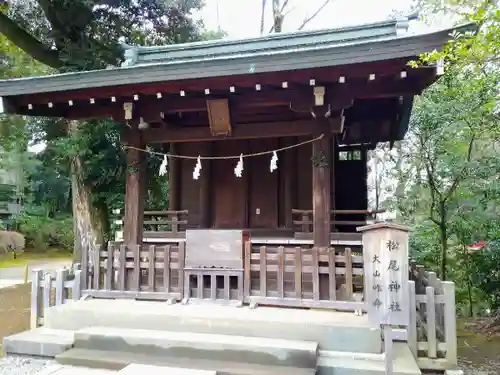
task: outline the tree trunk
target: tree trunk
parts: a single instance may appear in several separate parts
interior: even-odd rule
[[[471,273],[470,266],[471,262],[470,262],[468,249],[466,245],[464,239],[461,239],[462,245],[462,249],[463,253],[462,256],[464,260],[465,268],[466,280],[467,294],[469,305],[469,317],[473,317],[473,313],[474,309],[473,309],[472,286]]]
[[[448,245],[447,236],[446,213],[443,202],[440,204],[441,218],[439,227],[440,229],[441,255],[441,263],[440,267],[441,279],[442,281],[446,281],[447,261],[447,257]]]
[[[104,245],[107,223],[107,215],[103,215],[103,210],[92,207],[91,198],[91,187],[86,185],[83,180],[83,167],[81,159],[76,155],[71,162],[72,180],[72,200],[74,224],[74,247],[73,258],[74,262],[81,262],[83,253],[91,250],[95,250],[97,244]],[[79,130],[79,125],[77,121],[69,121],[69,134],[73,137],[78,136]]]
[[[467,281],[467,289],[469,304],[469,317],[473,317],[473,305],[472,292],[470,276],[468,274]]]

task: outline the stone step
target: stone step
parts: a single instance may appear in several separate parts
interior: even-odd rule
[[[35,374],[38,375],[118,375],[117,371],[106,370],[102,369],[89,368],[74,366],[70,366],[58,364],[54,364],[46,367],[40,371]]]
[[[351,354],[340,352],[336,352],[320,351],[318,362],[318,375],[386,375],[384,356],[382,355],[375,356],[371,354],[367,354],[351,353]],[[393,365],[393,375],[420,375],[422,374],[407,344],[396,342],[393,345],[394,360]]]
[[[208,304],[203,306],[175,304],[171,305],[164,302],[125,300],[104,300],[94,299],[53,307],[47,310],[44,321],[46,327],[57,329],[77,330],[93,326],[201,333],[226,335],[273,338],[290,340],[318,342],[321,349],[328,350],[377,354],[382,352],[381,329],[370,327],[367,317],[344,312],[260,307],[253,309],[246,307],[241,308]]]
[[[178,357],[155,356],[151,355],[126,352],[108,351],[75,348],[57,356],[56,360],[61,364],[113,370],[122,370],[131,363],[173,367],[195,370],[215,371],[219,375],[274,375],[286,372],[287,375],[315,375],[317,369],[312,369],[254,364],[242,363],[234,361],[230,362],[205,359],[194,359]]]
[[[199,370],[195,369],[173,367],[161,366],[134,364],[127,365],[123,370],[118,371],[117,375],[135,375],[139,374],[156,375],[217,375],[216,371]]]
[[[35,329],[23,332],[6,337],[3,340],[3,349],[7,354],[28,355],[46,357],[53,357],[64,352],[73,346],[74,338],[74,332],[69,330],[52,329],[41,327]]]
[[[183,332],[179,332],[101,327],[90,327],[75,332],[74,348],[137,353],[157,356],[178,357],[224,361],[231,361],[236,358],[239,362],[276,366],[286,366],[316,369],[317,362],[318,344],[314,342],[299,341],[253,337]]]

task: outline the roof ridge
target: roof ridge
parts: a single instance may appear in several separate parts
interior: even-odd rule
[[[222,39],[203,41],[157,46],[134,46],[141,52],[145,52],[154,51],[158,49],[166,50],[175,49],[185,46],[186,47],[225,44],[235,44],[256,42],[260,42],[270,40],[274,40],[287,39],[295,37],[310,36],[329,34],[338,32],[362,30],[369,28],[385,27],[390,26],[397,27],[395,26],[403,20],[400,19],[392,19],[387,20],[361,24],[330,28],[324,28],[312,30],[307,30],[291,31],[278,33],[274,33],[262,36]]]
[[[280,33],[258,37],[231,39],[224,39],[160,46],[125,46],[125,60],[122,66],[127,67],[150,63],[159,61],[200,57],[200,55],[209,56],[229,55],[261,51],[274,51],[328,44],[334,42],[339,43],[356,40],[363,41],[376,38],[397,36],[405,32],[409,27],[408,19],[404,17],[358,25],[345,26],[336,28]]]

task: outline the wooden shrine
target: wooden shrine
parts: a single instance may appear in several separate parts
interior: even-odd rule
[[[403,138],[407,129],[414,96],[434,82],[443,71],[438,65],[410,69],[408,63],[421,53],[445,46],[451,29],[416,35],[408,33],[408,20],[391,20],[348,28],[280,34],[241,40],[223,40],[159,47],[130,47],[125,54],[127,60],[123,67],[94,71],[0,81],[1,108],[4,112],[32,116],[62,117],[69,120],[110,118],[123,125],[121,139],[127,148],[128,173],[127,177],[122,248],[108,248],[107,252],[97,251],[83,262],[96,268],[91,282],[103,296],[144,293],[151,298],[190,298],[194,287],[202,300],[207,287],[213,300],[222,289],[224,299],[231,299],[235,290],[239,301],[257,300],[272,304],[350,309],[353,293],[363,291],[363,268],[361,235],[355,231],[374,214],[367,209],[367,152],[381,142],[393,142]],[[146,183],[145,162],[147,145],[164,145],[165,152],[173,155],[168,159],[169,207],[144,207]],[[117,264],[124,269],[120,280],[108,276]],[[244,157],[241,178],[234,175],[240,154]],[[149,242],[166,245],[155,250],[141,244]],[[198,179],[192,178],[199,156],[201,163]],[[271,171],[270,164],[276,150],[277,169]],[[220,277],[225,281],[222,285],[207,282]],[[238,254],[234,250],[239,240],[242,245]],[[198,279],[197,285],[189,282],[190,277]]]

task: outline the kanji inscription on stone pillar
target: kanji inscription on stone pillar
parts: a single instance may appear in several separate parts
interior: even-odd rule
[[[364,279],[365,297],[370,323],[377,327],[381,324],[390,325],[401,325],[405,326],[409,324],[409,297],[408,290],[409,272],[408,249],[408,229],[400,225],[384,222],[357,228],[363,235]]]

